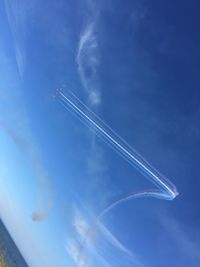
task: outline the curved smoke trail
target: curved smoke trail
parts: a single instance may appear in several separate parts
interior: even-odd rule
[[[126,201],[135,199],[139,198],[148,197],[154,197],[160,199],[168,200],[172,200],[171,195],[170,197],[167,193],[161,192],[163,191],[150,189],[148,190],[133,192],[120,199],[119,199],[112,203],[101,212],[98,217],[99,219],[116,206]]]
[[[136,198],[145,197],[153,197],[168,200],[173,200],[178,194],[176,187],[165,177],[160,173],[152,166],[140,155],[128,144],[114,131],[83,103],[71,92],[63,93],[63,90],[58,90],[57,94],[59,101],[64,107],[66,109],[73,113],[77,117],[88,126],[94,128],[99,136],[107,143],[121,156],[128,162],[137,169],[148,179],[157,186],[158,190],[148,190],[137,192],[132,193],[112,203],[102,211],[98,217],[99,218],[106,214],[106,213],[119,204],[125,201]]]

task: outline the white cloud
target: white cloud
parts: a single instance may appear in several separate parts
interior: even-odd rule
[[[76,216],[74,219],[74,223],[73,223],[75,228],[77,232],[80,236],[82,239],[86,239],[85,238],[88,232],[89,228],[89,226],[87,222],[80,216]]]
[[[88,267],[90,266],[88,262],[88,260],[84,254],[82,253],[80,253],[80,244],[74,239],[69,239],[65,247],[65,248],[67,252],[71,257],[73,260],[77,265],[77,266],[82,267]]]
[[[99,105],[101,102],[101,97],[97,76],[97,70],[99,63],[99,57],[98,44],[97,37],[95,33],[96,23],[96,18],[93,18],[86,26],[84,30],[80,36],[78,47],[77,55],[76,58],[76,62],[78,66],[78,70],[82,84],[86,91],[88,95],[89,104],[93,106]]]
[[[74,229],[74,233],[72,237],[68,239],[65,247],[67,252],[73,260],[79,267],[83,267],[98,266],[108,267],[112,266],[113,260],[118,261],[114,254],[114,250],[111,248],[118,249],[122,254],[119,255],[124,255],[128,258],[132,265],[139,267],[145,267],[134,254],[129,250],[112,234],[108,228],[95,218],[89,220],[89,217],[87,220],[75,207],[74,214],[72,220],[72,224]],[[115,266],[119,266],[119,263],[116,262]],[[111,257],[111,262],[109,261]]]

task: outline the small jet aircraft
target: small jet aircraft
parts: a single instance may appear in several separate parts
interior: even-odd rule
[[[58,87],[55,91],[54,96],[53,94],[53,99],[56,99],[57,98],[59,94],[63,92],[63,87],[61,86],[62,87]]]

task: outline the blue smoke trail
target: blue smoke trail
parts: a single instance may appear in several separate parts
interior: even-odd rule
[[[67,94],[58,89],[57,94],[60,102],[64,107],[75,115],[83,122],[88,126],[94,128],[97,134],[101,137],[119,154],[127,161],[142,173],[146,177],[160,189],[158,190],[147,190],[139,192],[135,192],[128,195],[114,202],[102,211],[99,218],[117,205],[123,202],[134,198],[147,197],[154,197],[167,200],[173,200],[178,194],[176,187],[165,177],[160,173],[152,166],[127,143],[114,131],[93,112],[83,103],[69,90]]]

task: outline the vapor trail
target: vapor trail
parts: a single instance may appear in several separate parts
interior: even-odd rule
[[[78,117],[82,121],[90,127],[94,128],[99,136],[103,138],[113,149],[132,165],[136,168],[152,182],[160,189],[158,190],[148,190],[140,192],[133,193],[121,199],[114,202],[103,211],[99,216],[100,217],[102,216],[114,207],[119,204],[130,199],[142,197],[152,197],[161,198],[167,200],[173,200],[178,194],[178,192],[173,184],[153,167],[143,158],[129,145],[116,133],[107,125],[94,113],[87,108],[74,94],[69,91],[64,94],[60,89],[58,92],[59,102],[68,110]]]

